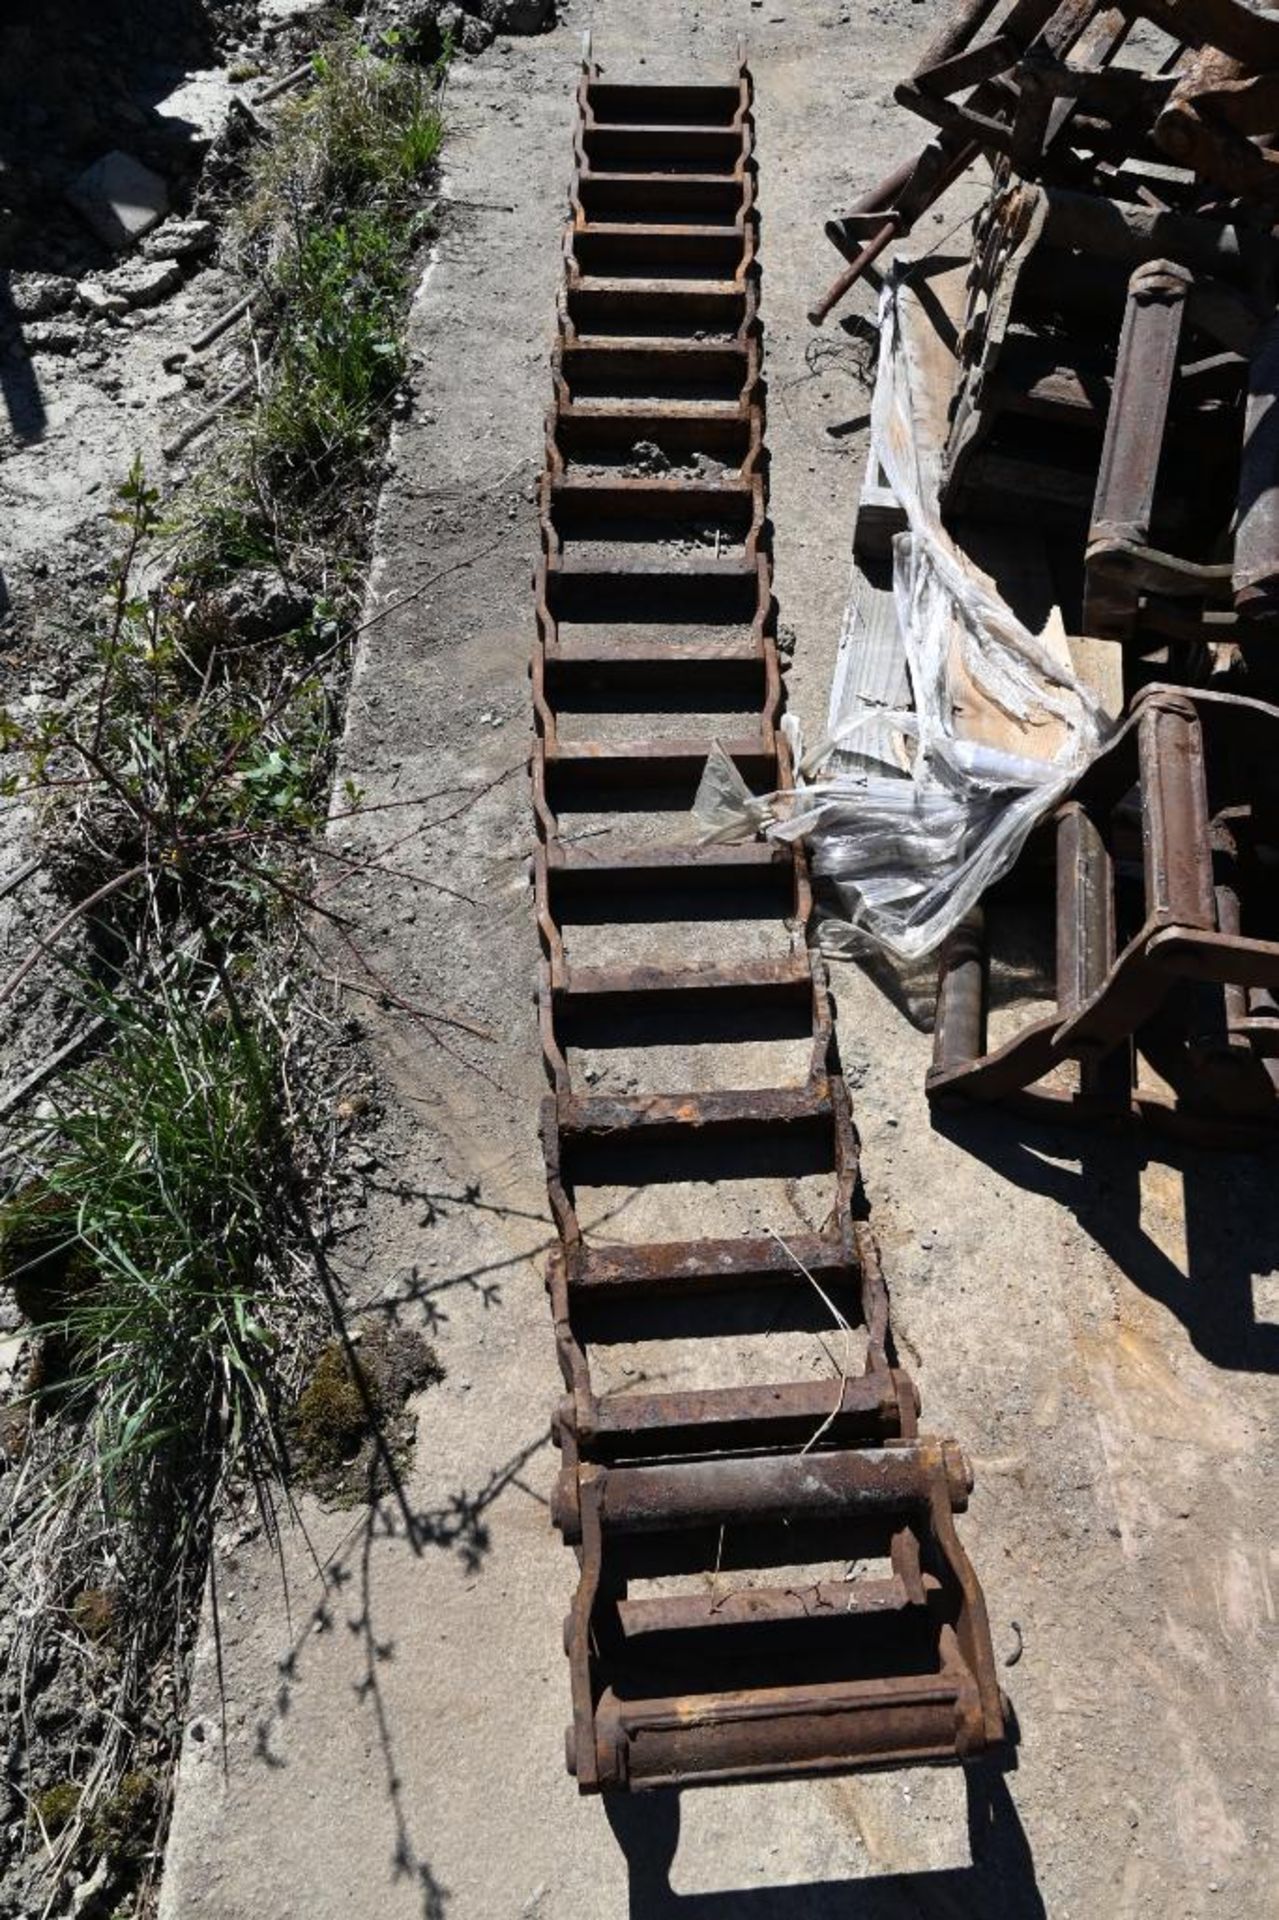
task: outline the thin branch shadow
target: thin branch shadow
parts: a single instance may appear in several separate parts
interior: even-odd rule
[[[561,1244],[557,1235],[551,1233],[528,1248],[454,1273],[424,1278],[417,1264],[412,1264],[383,1298],[369,1303],[364,1311],[384,1313],[393,1319],[409,1306],[415,1306],[424,1317],[429,1332],[439,1332],[449,1319],[438,1299],[442,1295],[463,1289],[479,1297],[486,1310],[503,1304],[502,1281],[493,1276],[533,1267]],[[370,1190],[427,1204],[419,1224],[427,1227],[449,1217],[449,1208],[465,1207],[504,1218],[546,1223],[546,1214],[482,1201],[478,1182],[467,1187],[462,1194],[438,1192],[413,1187],[406,1182],[382,1186],[370,1181]],[[588,1237],[620,1219],[634,1203],[636,1195],[629,1194],[598,1210],[584,1224]]]
[[[279,1749],[279,1738],[305,1676],[307,1650],[345,1627],[361,1649],[360,1675],[353,1685],[357,1700],[371,1716],[381,1762],[392,1831],[391,1869],[394,1880],[414,1880],[420,1894],[422,1920],[445,1920],[450,1896],[417,1843],[399,1762],[397,1733],[384,1685],[384,1673],[396,1656],[396,1643],[379,1632],[375,1607],[373,1558],[375,1541],[399,1541],[417,1555],[430,1545],[458,1553],[464,1572],[479,1571],[491,1545],[485,1515],[505,1489],[514,1485],[530,1499],[542,1500],[521,1478],[525,1465],[551,1441],[549,1430],[521,1446],[493,1469],[477,1492],[459,1489],[433,1508],[409,1508],[393,1497],[374,1498],[332,1553],[315,1567],[323,1589],[278,1664],[279,1680],[272,1704],[255,1728],[255,1755],[270,1770],[283,1770],[289,1763]],[[376,1461],[370,1464],[370,1493],[375,1488]]]

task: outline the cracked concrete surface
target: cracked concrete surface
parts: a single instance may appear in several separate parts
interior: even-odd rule
[[[682,6],[675,0],[599,0],[544,38],[511,43],[454,76],[446,187],[457,202],[413,311],[419,407],[399,431],[381,519],[372,611],[353,693],[345,762],[375,804],[351,838],[424,877],[417,885],[372,871],[345,895],[375,962],[404,996],[483,1026],[488,1042],[360,1003],[387,1090],[366,1224],[338,1250],[352,1298],[427,1321],[449,1376],[421,1398],[417,1458],[404,1494],[421,1544],[415,1552],[395,1500],[371,1514],[324,1513],[307,1501],[277,1556],[262,1537],[224,1541],[217,1572],[221,1643],[203,1635],[163,1895],[164,1920],[445,1916],[452,1920],[803,1920],[971,1916],[1265,1916],[1275,1911],[1275,1607],[1269,1478],[1279,1359],[1279,1228],[1265,1165],[1021,1128],[997,1114],[931,1131],[922,1089],[930,1043],[910,995],[856,967],[836,969],[841,1049],[863,1135],[865,1180],[894,1298],[894,1325],[932,1431],[956,1435],[973,1456],[978,1485],[961,1533],[985,1587],[998,1655],[1022,1732],[1017,1768],[1002,1778],[936,1771],[585,1803],[562,1768],[569,1693],[559,1634],[575,1571],[546,1517],[554,1460],[546,1420],[559,1388],[538,1257],[550,1238],[535,1117],[543,1080],[532,1001],[536,945],[527,869],[533,834],[525,776],[535,514],[581,27],[616,77],[722,72],[744,27],[756,79],[773,515],[781,618],[797,635],[791,701],[810,730],[820,722],[843,601],[868,402],[855,335],[809,330],[804,310],[836,265],[820,224],[906,151],[915,133],[889,93],[939,6]],[[955,196],[912,244],[943,239],[966,208]],[[453,786],[485,789],[469,804],[400,805]]]

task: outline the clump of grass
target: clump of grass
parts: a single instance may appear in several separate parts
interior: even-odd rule
[[[59,1253],[76,1278],[42,1328],[69,1356],[70,1377],[56,1383],[61,1408],[91,1426],[105,1520],[158,1537],[185,1527],[191,1483],[227,1445],[237,1457],[270,1433],[277,1335],[271,1325],[290,1195],[281,1191],[281,1144],[274,1049],[242,1010],[228,1002],[216,979],[195,971],[181,984],[158,983],[148,1001],[116,994],[110,1007],[115,1039],[100,1061],[68,1077],[22,1144],[22,1157],[39,1175],[12,1195],[4,1207],[6,1244],[19,1255],[5,1277],[21,1285],[23,1248],[39,1244],[44,1267]]]
[[[291,1367],[316,1306],[303,1259],[288,1103],[279,1078],[279,1044],[261,1007],[234,984],[223,964],[191,964],[144,997],[118,991],[108,1005],[114,1038],[99,1059],[62,1082],[44,1115],[31,1123],[14,1156],[25,1170],[4,1204],[4,1280],[16,1283],[35,1249],[45,1268],[48,1316],[31,1334],[42,1355],[26,1386],[27,1425],[0,1485],[0,1572],[17,1635],[8,1657],[21,1703],[33,1676],[55,1665],[76,1670],[105,1713],[105,1731],[84,1745],[84,1776],[75,1796],[36,1806],[62,1866],[90,1849],[128,1877],[152,1846],[159,1806],[153,1771],[138,1748],[157,1672],[180,1670],[202,1582],[214,1509],[228,1476],[248,1476],[272,1511],[266,1481],[284,1470],[279,1405],[290,1396]],[[61,1290],[49,1279],[53,1251],[63,1256]]]
[[[315,85],[281,107],[274,140],[259,155],[235,223],[243,247],[260,259],[287,251],[296,234],[299,215],[334,206],[391,205],[411,194],[437,161],[443,136],[440,95],[449,49],[430,69],[376,55],[345,34],[314,56]]]
[[[291,489],[299,481],[318,483],[365,455],[381,414],[398,388],[405,370],[402,318],[404,282],[404,244],[381,211],[365,210],[334,226],[309,224],[279,268],[280,291],[287,302],[287,321],[281,326],[268,387],[256,422],[259,464],[272,490]]]
[[[234,225],[239,260],[259,286],[263,315],[263,375],[258,400],[224,450],[217,474],[195,491],[183,541],[185,565],[195,575],[214,579],[262,558],[304,574],[314,570],[318,547],[335,553],[348,549],[378,442],[405,372],[403,317],[411,262],[433,219],[421,190],[435,165],[443,136],[442,95],[448,53],[429,70],[378,56],[344,35],[317,57],[315,86],[282,110],[275,138],[253,161],[249,190]]]

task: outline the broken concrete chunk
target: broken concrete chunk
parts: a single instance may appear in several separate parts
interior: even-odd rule
[[[67,189],[67,199],[102,241],[118,251],[130,246],[155,227],[168,211],[168,190],[162,177],[121,151],[115,149],[94,163]]]
[[[34,321],[24,331],[24,342],[29,354],[69,355],[76,352],[82,341],[82,329],[72,321],[60,319]]]
[[[540,31],[549,23],[554,11],[554,0],[482,0],[480,11],[483,19],[497,31],[515,34],[532,34]]]
[[[164,298],[182,282],[182,268],[173,258],[154,261],[137,260],[127,263],[105,276],[101,284],[108,294],[123,299],[129,309],[153,305]]]
[[[140,250],[147,260],[188,260],[198,258],[212,251],[216,240],[216,227],[212,221],[200,219],[168,220],[147,237]]]
[[[64,311],[74,300],[76,289],[74,280],[53,274],[27,274],[15,277],[10,284],[10,295],[15,313],[22,320],[42,319]]]
[[[81,307],[92,314],[105,316],[122,314],[128,310],[128,302],[123,296],[109,292],[104,285],[87,280],[80,283],[77,288],[77,298]]]
[[[313,601],[303,588],[268,569],[250,569],[241,574],[215,598],[226,620],[239,639],[252,643],[270,639],[305,625],[313,610]]]

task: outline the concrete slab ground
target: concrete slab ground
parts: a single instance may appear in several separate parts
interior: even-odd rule
[[[898,1343],[923,1392],[926,1424],[971,1450],[978,1487],[961,1529],[986,1593],[1021,1733],[1018,1767],[1004,1777],[933,1772],[585,1803],[562,1768],[568,1691],[559,1633],[575,1570],[548,1523],[548,1412],[559,1390],[539,1263],[550,1236],[535,1118],[543,1077],[532,1004],[536,949],[527,867],[533,836],[525,776],[535,511],[581,27],[613,76],[722,73],[744,28],[756,77],[772,483],[780,612],[797,637],[791,701],[810,730],[823,716],[865,441],[864,348],[854,332],[809,329],[804,310],[836,265],[820,226],[907,150],[914,132],[889,95],[940,6],[599,0],[567,7],[554,35],[510,43],[454,76],[446,173],[454,209],[413,311],[418,409],[398,434],[344,758],[374,805],[350,836],[421,882],[370,874],[345,892],[370,957],[404,997],[480,1024],[489,1040],[360,1004],[386,1086],[367,1221],[339,1253],[352,1298],[428,1322],[449,1376],[424,1395],[406,1506],[334,1515],[308,1502],[277,1553],[260,1537],[225,1542],[217,1567],[221,1637],[203,1636],[161,1906],[164,1920],[435,1920],[914,1920],[918,1916],[1261,1920],[1279,1906],[1275,1858],[1276,1664],[1271,1481],[1279,1340],[1279,1220],[1268,1166],[1024,1130],[997,1116],[942,1134],[930,1130],[922,1089],[929,1048],[918,996],[851,966],[837,971],[841,1047],[864,1139],[867,1187],[892,1289]],[[939,243],[965,212],[958,198],[913,243]],[[413,807],[413,797],[454,787],[480,790]]]

